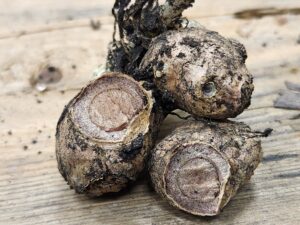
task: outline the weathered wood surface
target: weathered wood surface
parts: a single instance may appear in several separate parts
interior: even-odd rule
[[[69,189],[58,172],[54,152],[54,137],[56,122],[64,106],[92,76],[92,71],[104,62],[107,45],[111,37],[113,21],[109,11],[114,1],[92,0],[61,1],[55,0],[1,0],[0,5],[0,192],[0,224],[123,224],[273,224],[300,224],[300,111],[273,108],[273,103],[281,90],[285,88],[284,81],[300,83],[300,15],[289,15],[282,10],[283,14],[256,18],[240,19],[233,16],[238,12],[255,8],[262,9],[273,7],[278,9],[300,9],[300,0],[254,0],[250,1],[230,0],[197,0],[194,8],[187,11],[185,15],[226,36],[234,37],[245,44],[249,53],[248,67],[255,76],[256,87],[251,107],[236,119],[251,125],[255,129],[274,128],[273,135],[263,141],[264,159],[250,183],[245,186],[217,218],[200,218],[186,214],[174,209],[156,195],[145,179],[141,179],[135,186],[123,194],[94,199],[78,195]],[[46,92],[40,93],[33,88],[30,82],[46,64],[59,68],[63,76],[60,81],[50,86]],[[161,130],[161,136],[165,135],[179,123],[177,118],[169,116]],[[93,30],[90,26],[90,19],[102,21],[100,30]]]

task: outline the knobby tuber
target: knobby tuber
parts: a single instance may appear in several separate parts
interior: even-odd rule
[[[246,51],[243,45],[234,40],[224,38],[216,32],[211,31],[198,27],[196,28],[187,28],[179,30],[166,32],[153,40],[141,64],[141,70],[145,73],[152,73],[154,76],[154,81],[156,85],[161,92],[166,92],[174,101],[178,107],[192,114],[196,117],[206,117],[216,119],[224,119],[236,116],[249,106],[253,89],[252,76],[248,71],[245,65],[245,61],[247,57]]]
[[[151,87],[155,99],[160,102],[166,112],[179,108],[190,113],[195,117],[204,117],[216,119],[223,119],[235,117],[250,105],[251,96],[253,91],[252,76],[248,71],[245,65],[247,54],[244,46],[235,40],[224,38],[216,32],[208,30],[200,26],[190,26],[189,22],[185,24],[181,13],[193,4],[194,0],[166,0],[164,4],[158,4],[158,1],[150,0],[123,1],[116,0],[113,10],[115,18],[115,24],[118,28],[119,39],[116,38],[116,29],[109,51],[106,65],[108,70],[124,72],[136,79],[146,81]]]
[[[59,170],[62,175],[71,187],[78,193],[85,193],[92,196],[98,196],[110,192],[117,192],[126,186],[130,181],[134,181],[143,169],[145,164],[145,160],[153,143],[158,127],[159,122],[163,117],[158,108],[156,108],[151,92],[146,91],[138,82],[127,76],[120,73],[108,73],[87,85],[75,98],[71,100],[64,110],[57,125],[56,142],[56,152]]]
[[[260,134],[256,132],[252,132],[248,126],[242,123],[226,122],[210,122],[204,121],[191,121],[177,128],[168,136],[158,143],[152,153],[149,169],[152,181],[156,191],[166,198],[169,203],[182,210],[196,215],[207,216],[211,216],[219,214],[221,210],[236,193],[239,188],[252,176],[261,159],[262,153],[260,141],[258,138]]]
[[[243,123],[206,121],[200,118],[224,119],[236,116],[249,106],[254,86],[252,78],[245,65],[247,54],[244,46],[235,40],[224,38],[216,32],[208,30],[198,25],[193,25],[182,18],[183,11],[192,6],[193,0],[166,0],[160,5],[158,0],[116,0],[112,11],[115,18],[115,27],[107,58],[106,69],[113,72],[103,75],[86,86],[65,108],[57,124],[56,139],[56,154],[60,173],[76,192],[96,196],[111,192],[117,192],[136,179],[143,169],[156,139],[158,128],[166,115],[176,109],[181,109],[189,113],[199,121],[188,122],[175,130],[158,144],[152,152],[149,167],[151,178],[156,191],[166,198],[175,207],[196,215],[208,216],[217,215],[244,183],[249,180],[260,161],[262,154],[259,137],[266,135],[251,131],[249,127]]]

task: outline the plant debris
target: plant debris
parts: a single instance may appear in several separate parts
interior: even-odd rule
[[[286,81],[285,84],[288,90],[284,90],[280,95],[275,101],[274,103],[274,107],[278,108],[291,109],[300,110],[300,84],[293,83],[288,81]]]
[[[300,92],[295,92],[287,90],[286,90],[275,100],[274,105],[274,107],[279,108],[289,109],[300,110]]]
[[[300,92],[300,84],[292,83],[294,82],[285,81],[285,84],[288,89],[292,91]]]
[[[264,17],[267,16],[285,15],[288,14],[295,15],[299,15],[300,13],[300,8],[278,8],[271,7],[267,8],[261,8],[255,9],[245,10],[238,12],[235,13],[234,16],[239,19],[251,19],[255,18],[259,19]]]

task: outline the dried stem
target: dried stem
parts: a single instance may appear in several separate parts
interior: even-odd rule
[[[137,80],[151,80],[150,74],[141,74],[138,69],[140,63],[147,50],[152,39],[168,30],[177,29],[181,26],[181,20],[182,12],[189,7],[191,7],[194,0],[167,0],[164,5],[159,5],[158,0],[137,0],[131,3],[131,0],[116,0],[112,12],[115,18],[115,26],[113,38],[107,59],[107,70],[122,72],[132,76]],[[116,29],[118,26],[119,41],[117,38]]]

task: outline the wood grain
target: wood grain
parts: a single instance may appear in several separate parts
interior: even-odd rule
[[[93,78],[93,70],[105,62],[106,49],[112,34],[112,18],[109,11],[114,1],[84,0],[68,1],[48,0],[41,1],[1,0],[0,5],[0,150],[0,224],[79,224],[173,224],[292,224],[300,224],[300,111],[273,108],[273,101],[278,97],[278,93],[285,88],[285,81],[300,83],[300,46],[297,42],[300,34],[299,27],[300,15],[291,15],[267,16],[260,19],[239,19],[234,17],[234,13],[255,8],[264,9],[270,7],[279,8],[300,8],[299,0],[265,0],[242,1],[236,0],[209,0],[196,1],[195,7],[187,11],[185,15],[226,36],[236,38],[245,44],[248,50],[248,67],[255,77],[255,90],[251,107],[236,119],[246,122],[254,129],[274,128],[274,133],[263,141],[264,159],[250,183],[246,185],[224,210],[220,216],[213,218],[198,218],[174,209],[156,195],[148,183],[148,179],[142,178],[132,187],[120,194],[94,199],[79,195],[70,190],[58,172],[54,151],[54,136],[56,123],[64,106],[78,91],[83,85]],[[51,84],[46,92],[40,93],[30,84],[30,79],[35,78],[45,65],[52,65],[61,70],[63,77],[58,83]],[[184,122],[173,116],[169,116],[161,129],[160,139],[177,125]],[[101,21],[100,30],[93,30],[90,26],[90,19]]]

